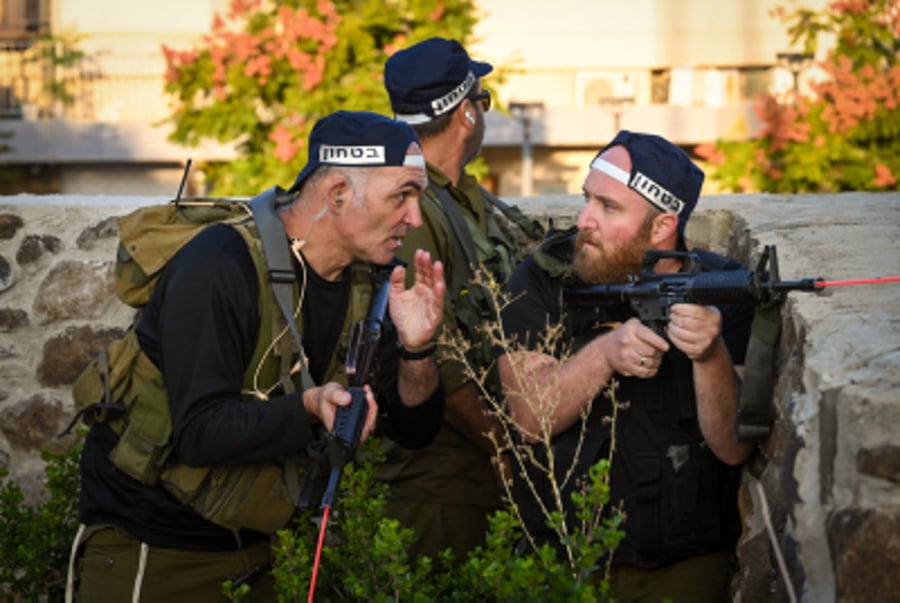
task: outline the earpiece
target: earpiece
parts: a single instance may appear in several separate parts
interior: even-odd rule
[[[475,120],[473,116],[469,111],[465,112],[465,116],[470,123],[474,125],[475,124]]]

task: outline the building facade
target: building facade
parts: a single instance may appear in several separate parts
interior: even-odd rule
[[[514,196],[578,192],[588,160],[620,127],[659,133],[688,148],[720,137],[749,137],[759,127],[752,109],[753,97],[764,91],[789,92],[793,84],[791,68],[778,64],[777,53],[791,49],[785,25],[771,14],[780,0],[633,0],[627,4],[610,0],[480,0],[480,18],[470,50],[474,57],[490,61],[498,68],[487,80],[505,110],[490,112],[483,154],[490,170],[487,184],[500,194]],[[226,162],[235,152],[227,145],[211,144],[195,149],[185,149],[167,141],[169,104],[163,89],[164,60],[160,46],[185,47],[198,43],[209,30],[214,14],[226,10],[230,0],[162,0],[128,3],[111,0],[0,0],[0,146],[0,193],[175,194],[187,159]],[[187,192],[203,193],[202,175],[196,172]],[[826,0],[803,0],[804,5],[820,9]],[[796,72],[802,79],[812,71]]]

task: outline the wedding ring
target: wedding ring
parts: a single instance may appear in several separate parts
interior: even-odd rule
[[[646,358],[643,356],[641,356],[640,359],[640,366],[643,367],[645,366]]]

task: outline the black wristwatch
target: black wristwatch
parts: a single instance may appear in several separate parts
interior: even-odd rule
[[[398,355],[401,359],[411,361],[424,359],[434,354],[436,347],[435,343],[433,342],[428,346],[421,350],[413,352],[408,350],[398,338],[397,343]]]

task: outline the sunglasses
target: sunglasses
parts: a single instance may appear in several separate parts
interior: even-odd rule
[[[468,97],[470,101],[475,102],[481,103],[483,111],[486,112],[490,110],[492,102],[491,97],[490,91],[484,89],[482,92],[472,95]]]

